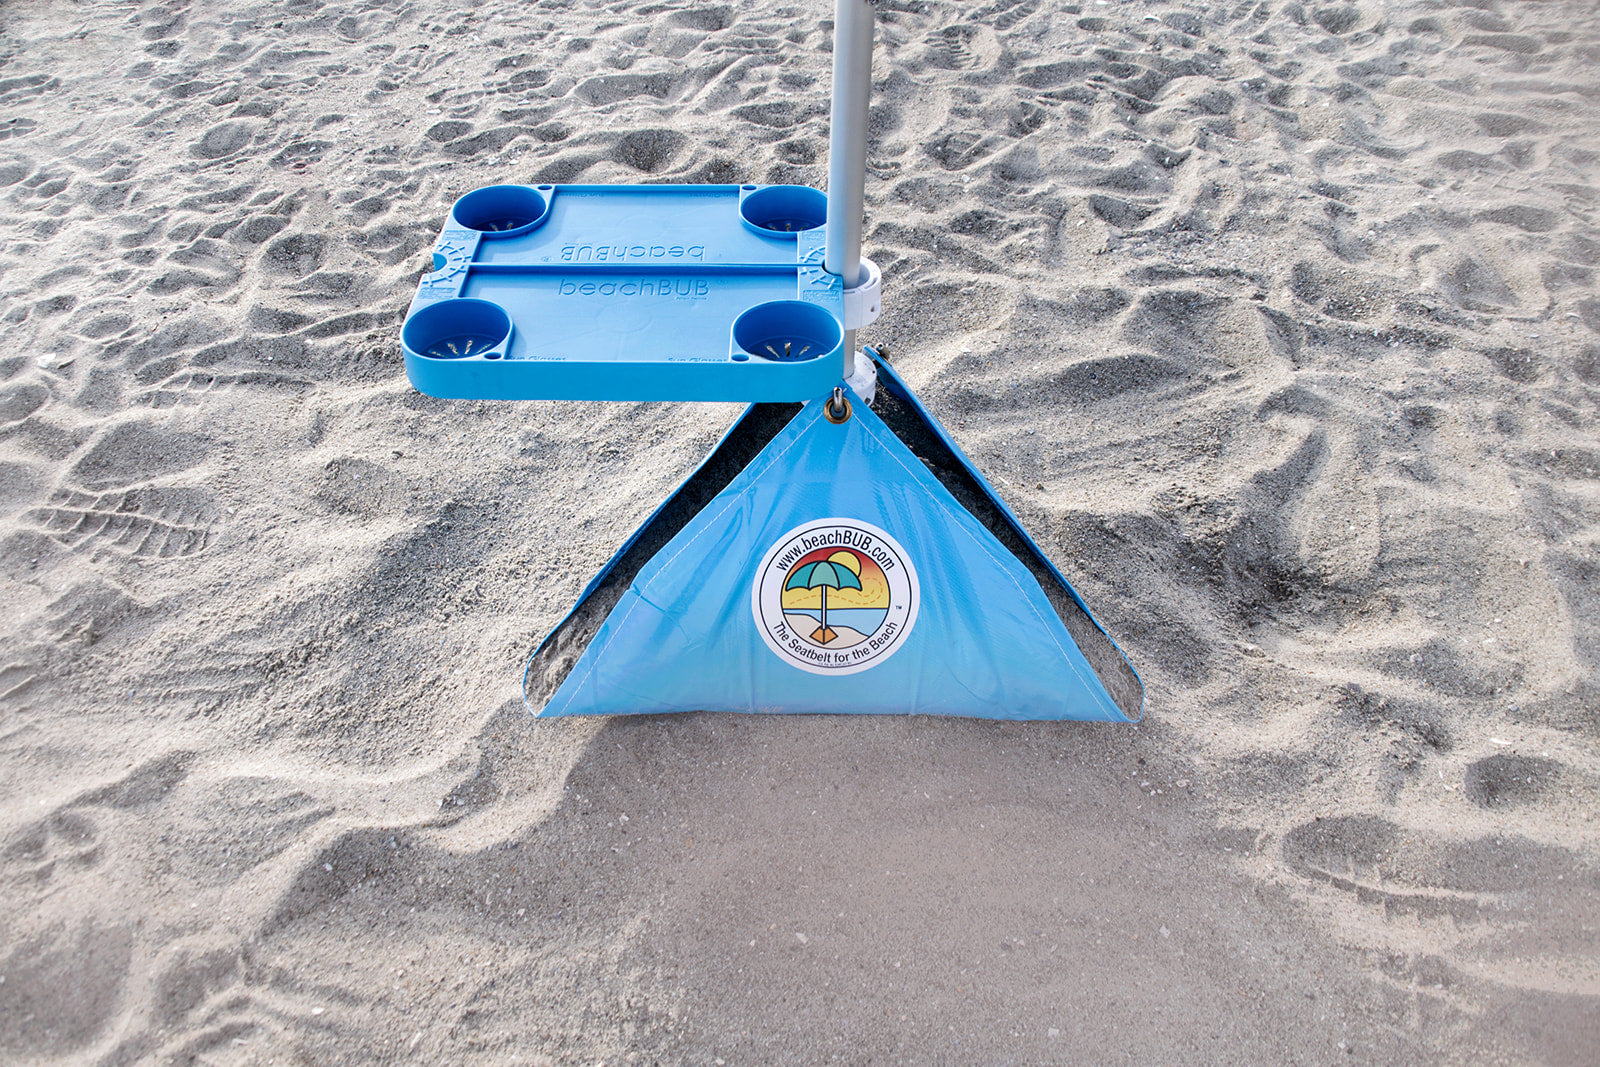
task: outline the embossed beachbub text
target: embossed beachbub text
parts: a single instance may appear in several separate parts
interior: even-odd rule
[[[709,282],[703,279],[661,278],[632,280],[622,282],[612,281],[599,282],[562,279],[558,284],[558,294],[564,296],[687,298],[705,297],[709,295]]]
[[[704,260],[705,247],[701,245],[646,246],[642,245],[584,245],[564,245],[560,257],[562,262],[575,263],[675,259]]]

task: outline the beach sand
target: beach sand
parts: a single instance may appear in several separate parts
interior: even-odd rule
[[[1214,3],[886,0],[879,8],[865,250],[884,270],[885,314],[861,339],[880,344],[1081,592],[1146,682],[1140,726],[724,716],[535,722],[519,699],[522,662],[598,568],[732,424],[737,405],[446,402],[411,391],[399,360],[398,325],[451,201],[493,182],[825,182],[832,4],[826,0],[294,0],[272,3],[37,1],[0,6],[0,1053],[4,1063],[1588,1063],[1600,1046],[1600,433],[1600,13],[1584,2]]]

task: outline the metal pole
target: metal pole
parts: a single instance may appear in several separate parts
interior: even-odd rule
[[[833,52],[834,63],[832,92],[825,270],[842,278],[846,289],[861,285],[861,230],[863,225],[868,113],[871,85],[874,16],[872,0],[836,0]],[[847,353],[855,350],[855,330],[847,335]]]

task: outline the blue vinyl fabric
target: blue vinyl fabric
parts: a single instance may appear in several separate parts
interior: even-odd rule
[[[960,504],[880,419],[859,399],[844,424],[829,422],[821,397],[805,406],[733,480],[644,565],[539,715],[647,714],[705,710],[756,713],[925,714],[1004,719],[1129,721],[1107,693],[1026,567]],[[829,566],[788,578],[826,555]],[[791,609],[787,599],[816,598]],[[917,405],[918,410],[943,437],[943,430]]]

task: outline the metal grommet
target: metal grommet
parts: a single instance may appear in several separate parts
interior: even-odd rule
[[[842,387],[836,386],[830,399],[825,402],[824,409],[824,414],[828,421],[834,424],[842,424],[850,419],[852,412],[851,404],[845,396]]]

